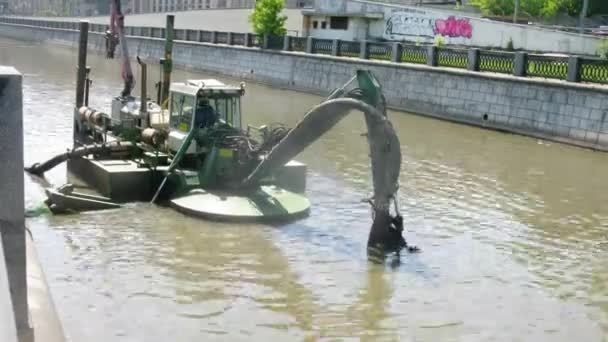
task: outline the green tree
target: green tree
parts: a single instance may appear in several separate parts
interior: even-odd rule
[[[563,8],[566,13],[571,16],[577,16],[581,13],[583,5],[583,1],[579,0],[564,0],[563,4]]]
[[[253,26],[253,31],[257,34],[267,34],[282,35],[286,34],[285,23],[288,17],[280,14],[284,7],[284,0],[257,0],[254,10],[250,16],[249,19]]]
[[[528,15],[532,17],[537,17],[550,18],[560,13],[566,13],[572,16],[578,16],[582,8],[582,0],[520,0],[520,10],[521,14]],[[512,15],[514,11],[514,0],[472,0],[471,4],[480,8],[484,14],[508,16]],[[590,0],[589,15],[602,11],[601,0]]]

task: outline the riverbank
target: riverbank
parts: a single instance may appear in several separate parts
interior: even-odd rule
[[[455,122],[545,139],[608,152],[608,122],[605,111],[608,107],[608,87],[601,85],[579,84],[538,78],[525,78],[506,75],[392,62],[363,60],[355,58],[329,56],[288,51],[274,51],[251,47],[184,41],[176,41],[174,45],[173,61],[176,66],[216,73],[267,84],[272,86],[318,94],[325,94],[347,81],[357,69],[364,68],[372,70],[382,83],[388,104],[391,108]],[[78,32],[73,30],[10,24],[2,24],[0,35],[17,39],[43,42],[74,47],[78,40]],[[159,38],[129,36],[129,45],[132,54],[155,62],[163,56],[164,40]],[[92,31],[89,37],[89,49],[102,52],[105,48],[104,36]]]

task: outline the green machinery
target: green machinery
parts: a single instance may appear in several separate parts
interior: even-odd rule
[[[68,161],[68,169],[96,191],[95,195],[74,192],[71,186],[47,189],[48,204],[55,211],[115,208],[124,202],[135,201],[164,202],[185,213],[214,219],[244,221],[249,220],[289,220],[309,214],[310,203],[305,196],[307,166],[292,159],[352,111],[363,112],[367,123],[374,191],[369,201],[373,209],[374,222],[368,244],[401,247],[406,244],[401,235],[402,222],[396,197],[401,158],[399,141],[386,114],[386,108],[379,81],[368,71],[362,70],[343,86],[333,91],[323,102],[309,110],[292,130],[282,126],[243,127],[243,110],[240,99],[245,95],[245,85],[231,86],[214,79],[190,80],[168,84],[171,63],[169,50],[163,63],[163,74],[156,103],[147,97],[146,80],[146,64],[138,60],[141,67],[141,97],[130,96],[133,83],[132,75],[126,78],[123,92],[112,100],[112,107],[109,115],[89,107],[81,99],[88,98],[88,87],[76,89],[77,101],[74,116],[74,149],[28,169],[31,173],[40,174],[64,161]],[[86,27],[81,32],[81,44],[79,70],[86,68]],[[173,17],[167,19],[167,48],[171,49]],[[118,36],[124,54],[127,50],[123,32],[119,25]],[[80,72],[78,85],[89,84],[83,77],[89,73]]]

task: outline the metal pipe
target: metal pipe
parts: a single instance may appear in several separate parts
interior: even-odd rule
[[[79,26],[80,35],[79,38],[78,65],[77,73],[76,92],[76,100],[75,102],[76,108],[80,108],[84,103],[85,82],[86,76],[86,68],[88,36],[89,23],[86,21],[80,21]]]
[[[160,63],[160,69],[159,80],[156,84],[157,96],[157,103],[162,106],[162,90],[163,78],[164,62],[164,58],[160,58],[159,65]]]
[[[580,18],[580,33],[584,33],[586,17],[587,16],[589,0],[584,0],[583,3],[583,7],[581,11]]]
[[[92,82],[89,77],[91,69],[90,65],[89,67],[88,65],[86,68],[85,88],[85,92],[84,97],[85,95],[84,101],[84,105],[87,106],[88,106],[89,102],[89,98],[90,86]]]
[[[172,65],[172,53],[174,33],[174,15],[167,15],[166,20],[166,30],[164,58],[163,69],[163,76],[162,93],[160,104],[164,103],[168,99],[171,79]]]
[[[513,23],[517,23],[519,11],[520,5],[520,0],[515,0],[515,5],[513,17]]]
[[[140,104],[140,114],[147,113],[147,66],[137,55],[137,60],[141,68],[141,83]]]

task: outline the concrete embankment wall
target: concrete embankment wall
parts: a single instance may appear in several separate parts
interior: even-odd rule
[[[203,70],[291,89],[324,94],[346,82],[359,68],[371,69],[383,85],[384,93],[391,108],[422,114],[442,119],[548,139],[608,151],[608,86],[577,84],[541,79],[522,78],[505,75],[472,72],[454,69],[306,54],[296,52],[270,51],[247,47],[177,41],[174,47],[173,59],[176,65]],[[76,46],[78,33],[73,31],[1,24],[0,35],[29,40],[43,41]],[[130,37],[129,44],[133,55],[156,60],[163,55],[164,42],[160,39],[137,37]],[[101,35],[92,33],[89,38],[89,49],[104,50],[105,42]]]
[[[460,13],[456,11],[444,11],[416,6],[405,6],[389,4],[381,4],[374,1],[358,0],[316,0],[315,9],[322,13],[335,13],[332,15],[357,15],[377,13],[383,14],[383,19],[370,21],[369,28],[369,37],[398,41],[402,40],[411,41],[433,41],[437,35],[442,35],[447,43],[486,48],[494,47],[505,48],[511,39],[515,49],[573,54],[595,55],[600,38],[595,36],[559,31],[526,25],[508,23],[473,17],[467,17],[465,13]]]

